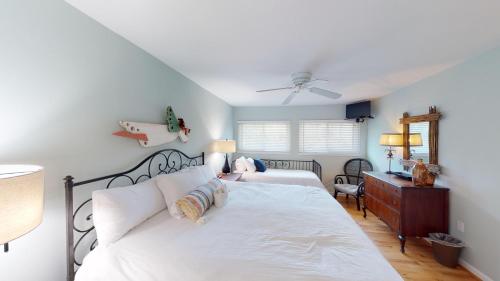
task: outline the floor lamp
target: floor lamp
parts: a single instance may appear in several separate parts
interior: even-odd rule
[[[4,252],[9,252],[9,242],[29,232],[35,228],[41,223],[42,219],[44,200],[44,177],[43,168],[39,166],[29,165],[0,165],[0,244],[4,244]]]

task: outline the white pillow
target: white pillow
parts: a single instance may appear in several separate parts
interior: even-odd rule
[[[226,185],[225,184],[221,184],[223,185],[218,186],[215,191],[214,194],[214,204],[217,208],[221,208],[222,207],[226,204],[228,197],[229,190],[228,190]]]
[[[206,180],[206,182],[214,178],[217,178],[217,176],[215,173],[215,172],[209,165],[205,164],[205,165],[194,166],[190,166],[183,169],[178,172],[186,172],[192,170],[198,170],[201,174]]]
[[[156,177],[156,181],[157,185],[164,197],[169,213],[174,217],[178,219],[182,218],[183,216],[182,212],[177,208],[176,203],[177,201],[199,186],[207,183],[205,176],[200,169],[194,168],[190,168],[169,174],[163,174]]]
[[[246,171],[247,169],[246,164],[246,160],[244,156],[242,156],[237,159],[236,158],[235,164],[235,168],[236,168],[235,172],[238,173],[242,173]]]
[[[191,168],[197,169],[201,172],[204,177],[205,177],[206,181],[205,183],[209,181],[214,178],[218,178],[217,177],[214,170],[208,165],[204,164],[206,165],[196,166],[195,166]]]
[[[245,162],[246,167],[248,171],[252,173],[256,172],[256,167],[254,163],[254,160],[251,158],[247,158]]]
[[[97,190],[92,193],[93,220],[97,235],[99,245],[107,245],[118,240],[130,230],[155,214],[166,208],[166,204],[160,191],[156,185],[154,179],[152,179],[130,186],[113,188],[102,190]]]

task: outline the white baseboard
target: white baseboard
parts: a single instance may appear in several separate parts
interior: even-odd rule
[[[458,263],[473,274],[480,279],[484,281],[494,281],[494,280],[485,274],[480,271],[469,263],[462,259],[460,259]]]

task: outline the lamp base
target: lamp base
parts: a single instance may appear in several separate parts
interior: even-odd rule
[[[387,157],[389,160],[389,168],[387,172],[386,170],[386,174],[392,174],[393,172],[391,170],[391,164],[393,157],[392,149],[390,146],[388,149],[388,153]]]
[[[222,169],[222,173],[227,174],[231,173],[230,172],[230,167],[228,161],[228,156],[226,153],[225,159],[225,163]]]

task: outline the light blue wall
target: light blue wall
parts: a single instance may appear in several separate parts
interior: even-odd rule
[[[336,175],[342,173],[342,169],[345,162],[354,156],[311,155],[301,155],[298,150],[298,139],[299,137],[298,128],[300,120],[320,120],[324,119],[341,120],[345,119],[345,105],[329,105],[327,106],[297,106],[275,107],[236,107],[233,109],[234,113],[234,135],[237,139],[237,121],[252,121],[259,120],[263,121],[284,120],[290,121],[291,129],[291,149],[290,153],[285,154],[250,154],[246,153],[243,155],[261,158],[278,159],[288,159],[309,160],[313,159],[317,161],[322,165],[323,177],[323,182],[330,188],[329,184]],[[366,123],[363,123],[361,133],[361,157],[365,157],[366,139]]]
[[[9,254],[0,254],[0,280],[65,280],[65,253],[64,196],[61,178],[70,173],[77,178],[85,178],[119,170],[130,166],[155,149],[142,149],[133,141],[111,136],[111,132],[118,129],[117,121],[124,119],[148,122],[162,122],[164,106],[171,105],[193,130],[189,144],[176,143],[162,146],[178,148],[192,154],[207,150],[213,139],[233,137],[233,120],[260,120],[272,118],[343,118],[344,111],[339,108],[292,107],[256,109],[236,108],[233,115],[231,107],[170,68],[90,19],[60,0],[5,0],[0,11],[0,116],[2,132],[0,140],[0,163],[36,163],[46,167],[45,215],[43,223],[31,233],[12,242]],[[500,105],[500,50],[496,50],[379,100],[373,104],[377,119],[369,121],[367,154],[378,169],[385,170],[386,164],[383,149],[377,144],[379,133],[400,130],[398,120],[405,111],[415,114],[424,113],[429,105],[437,105],[444,115],[440,125],[440,161],[444,174],[439,178],[440,183],[451,188],[451,208],[450,229],[453,234],[465,240],[468,245],[463,258],[494,279],[500,280],[500,272],[497,265],[500,258],[500,211],[498,205],[500,194],[496,179],[497,165],[500,153],[495,146],[500,141],[500,131],[497,124],[497,109]],[[345,159],[330,158],[323,168],[328,178],[338,172]],[[221,156],[215,154],[207,156],[214,166],[220,166]],[[465,233],[459,233],[456,229],[457,219],[465,221]]]
[[[36,163],[44,166],[46,170],[45,212],[42,224],[32,232],[11,243],[11,251],[7,254],[0,254],[0,280],[65,280],[65,219],[63,177],[70,173],[78,180],[119,171],[136,163],[157,148],[143,149],[133,140],[111,136],[112,131],[119,130],[118,120],[127,120],[159,123],[163,121],[166,105],[172,105],[178,117],[183,117],[192,130],[189,143],[183,144],[177,142],[165,145],[160,148],[174,147],[193,155],[207,150],[213,139],[233,137],[232,108],[228,105],[169,67],[92,20],[61,0],[3,0],[0,11],[0,120],[1,126],[0,149],[0,163]],[[207,157],[216,168],[221,166],[222,155],[214,154]]]
[[[495,280],[500,280],[500,243],[498,239],[500,235],[500,190],[498,180],[500,151],[497,147],[500,143],[500,127],[497,122],[500,111],[500,49],[496,49],[435,76],[424,80],[404,89],[375,101],[372,107],[376,118],[369,123],[367,154],[378,170],[386,170],[387,164],[383,149],[378,143],[379,134],[386,132],[401,132],[402,128],[399,121],[404,111],[414,115],[428,113],[428,106],[435,104],[444,115],[440,123],[439,148],[439,161],[444,173],[439,176],[438,183],[450,188],[450,230],[452,234],[462,239],[468,244],[463,256],[464,260]],[[457,220],[465,221],[465,232],[461,233],[457,229]],[[400,150],[397,157],[401,158]]]

